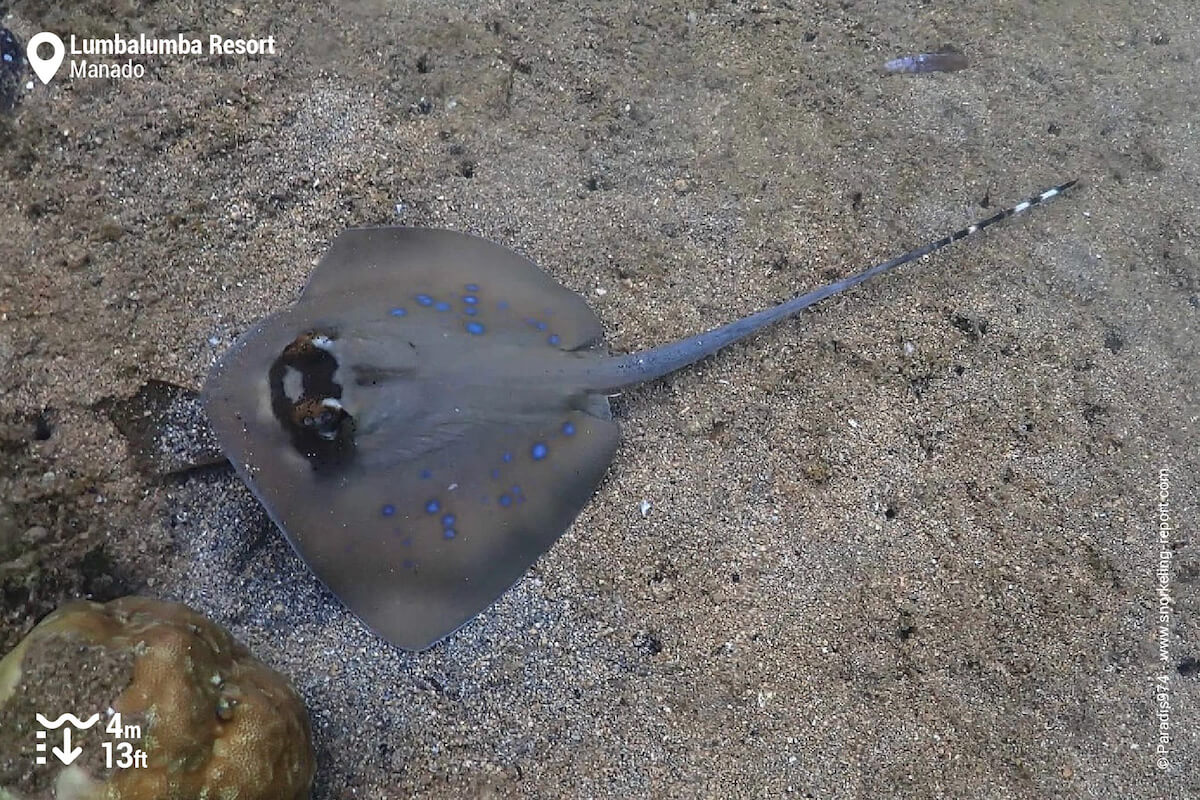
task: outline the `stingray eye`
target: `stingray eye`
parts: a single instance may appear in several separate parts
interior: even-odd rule
[[[321,401],[321,411],[316,416],[314,423],[315,431],[322,439],[331,440],[336,439],[343,420],[349,416],[339,401],[333,398],[326,398]]]
[[[313,330],[301,334],[285,347],[281,354],[281,358],[286,362],[295,365],[311,364],[315,362],[320,362],[324,354],[333,354],[337,335],[336,331],[321,331]]]

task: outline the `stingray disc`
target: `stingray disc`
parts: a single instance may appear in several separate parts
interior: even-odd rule
[[[295,305],[258,323],[214,364],[204,390],[204,403],[225,454],[312,571],[366,624],[402,649],[424,650],[497,600],[564,531],[590,497],[616,449],[617,433],[604,398],[588,395],[562,378],[601,335],[601,325],[579,296],[560,286],[531,262],[502,246],[462,233],[411,227],[348,230],[337,237]]]

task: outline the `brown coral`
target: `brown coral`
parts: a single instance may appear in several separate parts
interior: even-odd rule
[[[107,603],[71,602],[49,615],[0,662],[0,799],[38,800],[51,797],[97,800],[291,800],[307,797],[315,767],[308,720],[303,704],[286,679],[258,661],[225,630],[184,605],[139,597],[126,597]],[[71,732],[82,753],[68,767],[52,756],[37,766],[35,748],[39,713],[52,719],[68,711],[83,719],[99,713],[99,725]],[[146,766],[107,767],[105,743],[130,745],[124,752],[145,751]],[[122,734],[107,730],[115,712],[121,715]],[[47,742],[61,741],[61,729],[49,730]],[[138,726],[137,736],[124,737],[126,726]]]

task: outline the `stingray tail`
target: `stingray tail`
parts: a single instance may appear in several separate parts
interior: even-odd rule
[[[847,290],[869,279],[921,258],[980,231],[1011,216],[1019,214],[1062,193],[1075,184],[1074,179],[1044,191],[976,223],[849,277],[839,280],[773,307],[701,334],[645,351],[609,359],[589,374],[590,391],[606,391],[659,378],[697,361],[732,343],[749,336],[776,322],[789,318],[815,303]]]

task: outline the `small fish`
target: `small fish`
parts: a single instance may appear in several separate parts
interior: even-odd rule
[[[926,53],[903,56],[887,61],[883,66],[886,72],[894,74],[912,74],[934,72],[947,72],[963,70],[968,67],[968,59],[964,53],[948,48],[936,53]]]
[[[7,112],[12,110],[20,100],[21,80],[25,73],[26,64],[21,43],[9,29],[0,26],[0,112]]]
[[[591,497],[617,448],[618,432],[607,397],[624,387],[661,378],[857,284],[926,255],[1065,191],[1070,181],[924,246],[740,320],[652,349],[614,357],[596,345],[604,329],[584,301],[519,254],[492,242],[453,231],[399,227],[354,229],[338,235],[294,305],[254,325],[215,363],[204,388],[204,404],[224,453],[305,562],[351,611],[393,644],[408,650],[425,650],[492,604],[557,540]]]
[[[23,73],[24,59],[21,43],[9,29],[0,26],[0,69],[5,69],[19,77]]]

